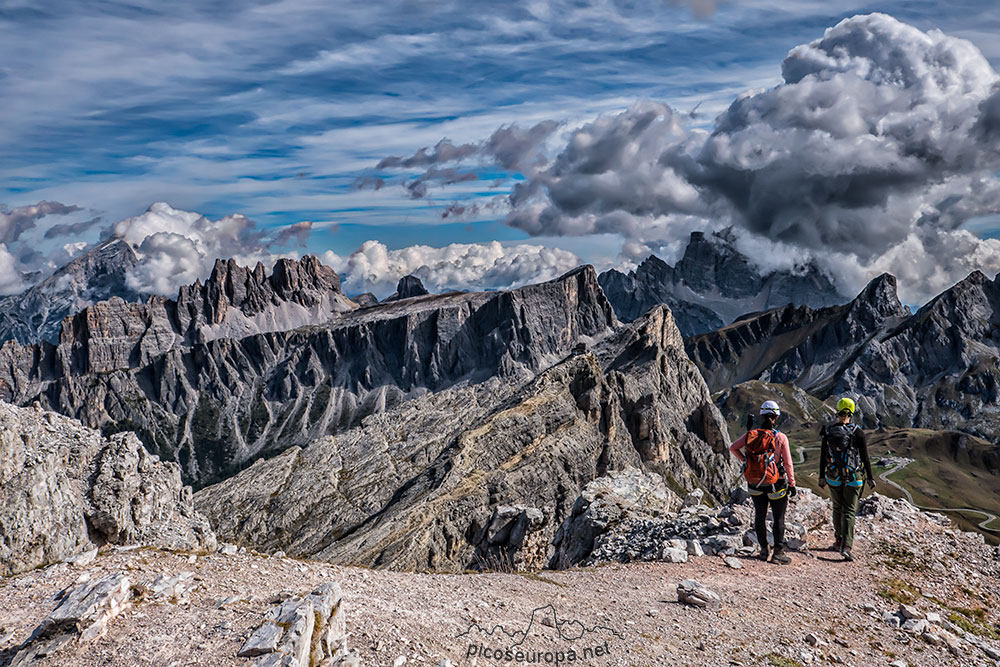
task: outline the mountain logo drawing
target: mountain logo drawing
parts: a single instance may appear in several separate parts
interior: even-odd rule
[[[529,616],[526,626],[522,629],[509,630],[501,624],[496,624],[489,628],[484,627],[475,622],[455,638],[470,638],[475,631],[494,639],[500,638],[510,642],[506,648],[513,649],[522,646],[532,631],[540,626],[555,630],[557,638],[569,642],[577,642],[599,633],[610,633],[618,639],[623,639],[623,635],[613,628],[600,624],[589,627],[581,621],[573,619],[561,619],[552,603],[534,609]]]

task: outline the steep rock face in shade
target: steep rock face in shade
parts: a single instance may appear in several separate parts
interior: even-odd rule
[[[620,320],[631,321],[644,313],[651,307],[661,303],[669,306],[674,314],[683,335],[688,336],[717,329],[744,314],[787,305],[807,305],[814,308],[841,303],[847,300],[838,294],[829,279],[814,265],[803,267],[799,272],[779,271],[764,274],[754,266],[751,260],[736,250],[732,236],[724,231],[706,236],[703,232],[693,232],[682,258],[674,268],[652,255],[642,262],[636,270],[627,274],[614,270],[603,272],[599,279]]]
[[[197,485],[223,477],[255,459],[356,425],[363,418],[425,393],[466,381],[531,374],[555,362],[578,342],[606,335],[617,323],[591,267],[582,267],[554,281],[505,292],[428,295],[337,314],[326,324],[226,338],[214,336],[266,313],[268,317],[285,307],[337,303],[341,297],[335,275],[310,257],[298,263],[278,264],[270,280],[260,267],[251,272],[219,261],[209,283],[182,291],[178,301],[152,300],[146,304],[101,303],[74,317],[64,328],[60,345],[21,346],[10,342],[0,348],[0,398],[22,404],[33,401],[107,431],[134,430],[152,452],[180,463],[186,480]]]
[[[995,441],[1000,435],[1000,284],[977,271],[931,301],[900,325],[877,337],[847,364],[824,388],[829,393],[851,392],[859,395],[859,403],[870,419],[887,425],[960,430]]]
[[[49,277],[19,294],[0,298],[0,341],[13,340],[23,343],[46,341],[53,343],[58,342],[61,323],[63,319],[95,303],[115,297],[128,301],[139,301],[142,296],[128,287],[126,279],[129,271],[139,262],[129,244],[119,240],[113,240],[102,244],[73,259]]]
[[[727,450],[727,429],[696,367],[685,356],[681,337],[668,309],[661,307],[594,344],[590,351],[571,355],[537,375],[514,380],[497,378],[438,391],[364,419],[358,427],[291,449],[195,494],[197,507],[211,516],[221,536],[240,543],[338,562],[401,569],[456,570],[496,562],[546,562],[552,555],[552,538],[586,484],[610,471],[636,467],[658,476],[679,493],[699,486],[716,500],[727,498],[739,472]],[[531,544],[531,559],[515,551]]]
[[[896,298],[896,279],[886,274],[875,279],[850,304],[826,309],[785,308],[754,315],[715,332],[692,337],[686,341],[688,352],[714,390],[725,389],[752,378],[775,383],[791,383],[821,398],[848,394],[856,399],[865,423],[870,426],[911,427],[960,430],[995,441],[1000,433],[1000,285],[976,271],[912,314]]]
[[[871,342],[874,336],[900,323],[909,315],[909,310],[900,303],[896,295],[896,280],[892,275],[884,274],[874,279],[851,303],[815,310],[805,306],[798,307],[788,306],[749,316],[717,331],[691,337],[686,340],[687,353],[700,367],[712,391],[728,388],[750,379],[758,378],[777,383],[792,382],[810,391],[819,389],[846,362]]]
[[[215,549],[215,538],[206,520],[193,510],[191,489],[181,485],[180,470],[175,463],[163,462],[147,452],[132,434],[120,434],[107,438],[71,419],[38,409],[20,408],[0,402],[0,574],[7,575],[50,564],[107,543],[120,545],[143,544],[173,549]]]
[[[667,305],[675,315],[680,330],[686,335],[718,329],[725,324],[722,317],[714,311],[697,303],[679,298],[675,295],[673,269],[659,258],[651,255],[638,266],[636,271],[625,274],[613,269],[603,272],[599,278],[601,285],[613,306],[618,317],[624,321],[631,321],[641,316],[657,303]]]

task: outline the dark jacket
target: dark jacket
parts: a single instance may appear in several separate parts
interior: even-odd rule
[[[851,438],[853,446],[857,449],[861,459],[867,480],[874,479],[868,452],[866,438],[863,431],[860,427],[855,427]],[[820,431],[822,440],[819,467],[819,474],[820,480],[826,476],[827,467],[830,460],[828,449],[826,431],[828,426],[823,426]]]

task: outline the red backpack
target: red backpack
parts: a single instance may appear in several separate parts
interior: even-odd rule
[[[748,484],[754,486],[770,485],[776,483],[782,475],[775,454],[777,430],[758,428],[748,432],[745,439],[746,461],[743,473]]]

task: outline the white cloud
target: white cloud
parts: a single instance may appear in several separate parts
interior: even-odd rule
[[[341,274],[343,289],[349,296],[371,291],[381,298],[393,292],[399,279],[406,275],[416,275],[430,292],[438,292],[457,289],[479,290],[508,288],[552,279],[579,265],[581,261],[575,254],[561,249],[528,244],[505,246],[498,242],[475,244],[453,244],[440,248],[418,245],[390,251],[382,242],[370,240],[346,258],[328,250],[320,258]]]
[[[209,275],[216,259],[235,259],[241,264],[253,267],[259,260],[269,268],[278,258],[295,255],[272,253],[263,233],[254,222],[239,214],[229,216],[213,221],[197,213],[178,210],[165,203],[155,203],[143,214],[120,221],[114,225],[113,235],[126,241],[135,248],[140,261],[127,278],[130,287],[140,292],[174,296],[180,286],[190,284]]]
[[[952,231],[929,230],[913,233],[870,262],[863,262],[854,255],[842,253],[831,253],[823,258],[824,264],[839,279],[847,292],[858,293],[872,277],[884,273],[891,273],[899,279],[898,286],[900,298],[906,303],[920,305],[949,287],[975,270],[980,270],[992,279],[1000,270],[1000,239],[981,239],[965,230]]]
[[[973,44],[933,31],[926,33],[881,14],[850,18],[827,30],[823,38],[793,49],[783,63],[784,85],[738,99],[717,121],[716,128],[702,149],[692,179],[713,195],[720,195],[730,202],[749,229],[767,236],[814,248],[844,250],[871,258],[911,235],[920,224],[954,229],[982,205],[995,206],[999,183],[991,174],[1000,164],[995,152],[975,131],[982,105],[999,78]]]
[[[5,244],[0,243],[0,295],[7,295],[19,293],[24,290],[26,286],[20,273],[17,269],[17,261],[9,252]]]
[[[301,75],[343,68],[364,68],[376,65],[383,67],[394,63],[403,62],[412,57],[445,50],[448,45],[439,35],[433,34],[415,35],[399,34],[383,35],[369,41],[349,45],[339,49],[323,50],[311,59],[297,61],[290,64],[280,71],[284,74]]]

